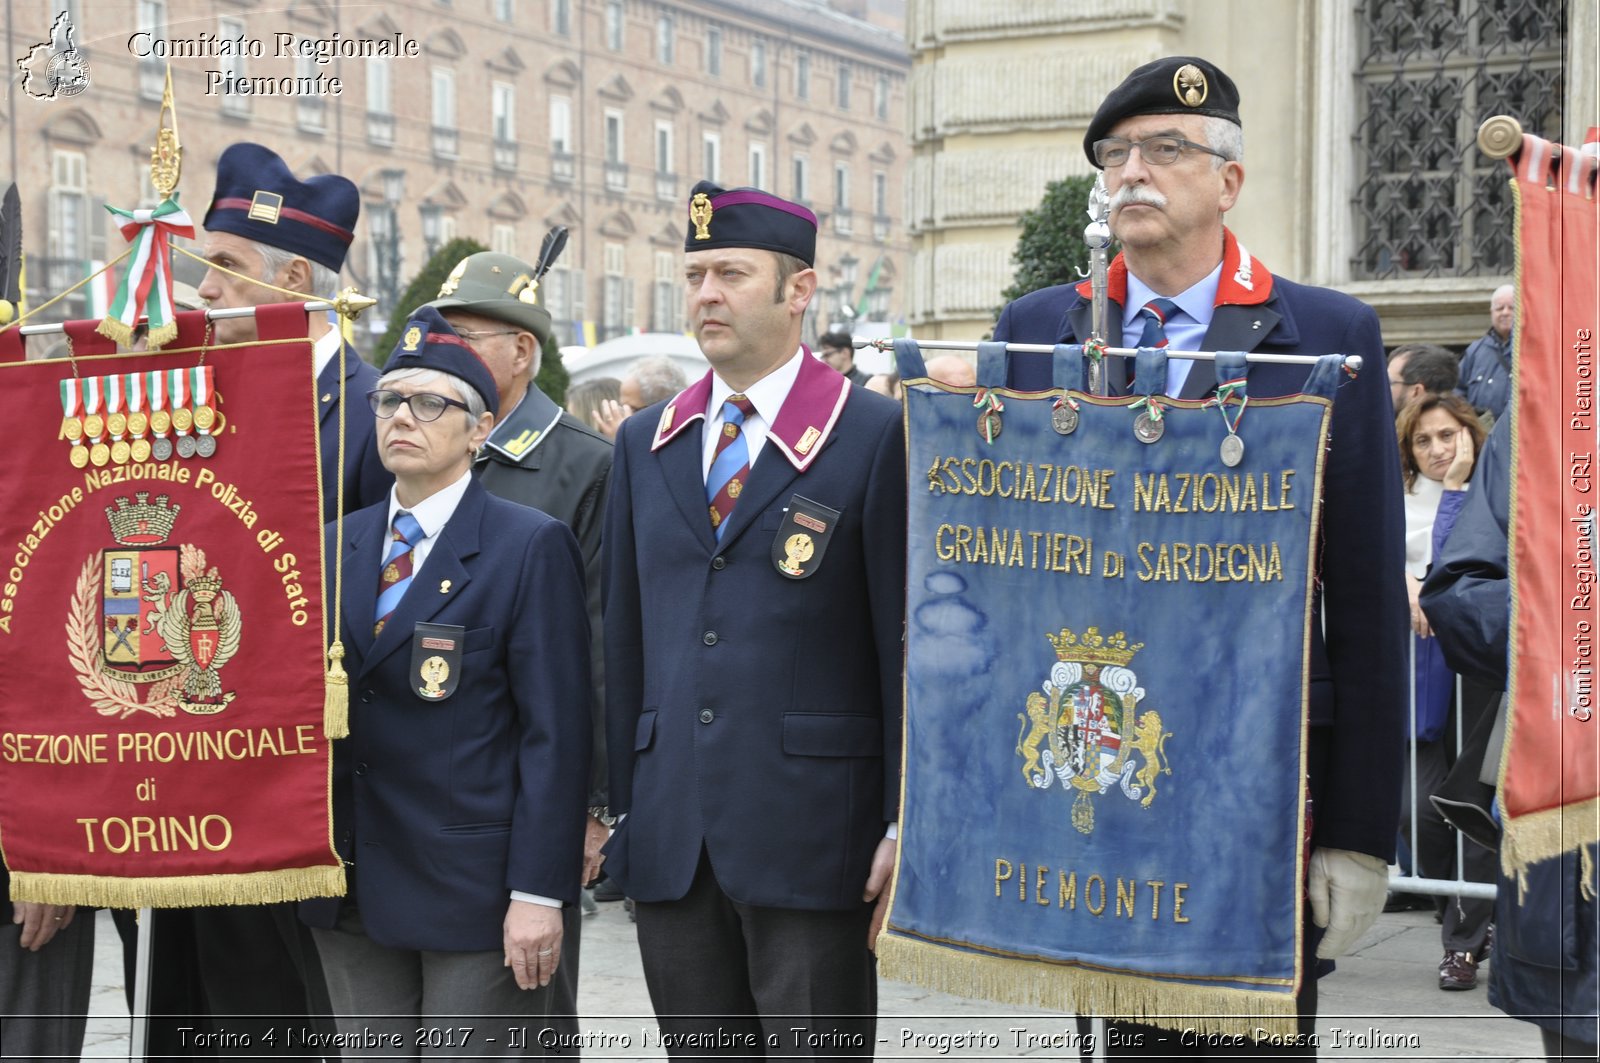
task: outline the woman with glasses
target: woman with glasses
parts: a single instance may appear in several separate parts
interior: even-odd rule
[[[334,743],[334,839],[350,880],[345,899],[303,903],[301,917],[313,926],[340,1027],[387,1057],[521,1055],[528,1042],[461,1019],[465,1015],[515,1015],[536,1033],[550,1009],[549,983],[561,959],[561,906],[577,903],[589,758],[588,637],[581,558],[569,528],[538,511],[490,496],[469,474],[497,412],[497,392],[488,366],[436,311],[426,306],[414,315],[369,401],[376,416],[378,454],[396,481],[389,500],[346,517],[340,542],[329,525],[326,558],[342,563],[342,591],[337,604],[351,690],[350,737]],[[418,1029],[439,1031],[439,1037],[419,1045]]]

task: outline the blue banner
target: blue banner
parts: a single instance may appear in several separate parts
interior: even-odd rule
[[[913,378],[921,357],[901,343],[909,464],[908,643],[902,816],[898,873],[879,955],[886,975],[969,996],[1151,1021],[1230,1032],[1290,1027],[1299,961],[1306,808],[1304,767],[1314,546],[1327,427],[1339,358],[1323,359],[1300,397],[1249,400],[1243,355],[1218,358],[1219,398],[1178,402],[1155,394],[1099,399],[1075,390],[1026,395],[999,388],[954,388]],[[1057,348],[1057,384],[1081,387],[1082,348]],[[979,350],[979,385],[1004,380],[1003,347],[985,343]],[[1164,353],[1140,352],[1136,381],[1166,381]]]

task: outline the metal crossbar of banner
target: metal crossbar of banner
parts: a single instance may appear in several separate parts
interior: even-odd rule
[[[1318,356],[1247,352],[1244,356],[1247,362],[1314,365],[1318,360]],[[918,340],[917,345],[924,350],[977,351],[978,343],[974,341]],[[1219,352],[1205,351],[1184,351],[1167,349],[1168,358],[1198,361],[1215,361]],[[1004,346],[1008,352],[1050,354],[1056,349],[1054,344],[1008,343]],[[871,347],[881,351],[893,351],[893,340],[876,339],[852,341],[855,348]],[[1102,355],[1128,358],[1137,357],[1138,348],[1107,347],[1100,350]],[[1344,360],[1345,366],[1352,372],[1361,372],[1364,359],[1359,355],[1347,355]]]
[[[210,309],[205,310],[207,322],[255,316],[256,306]],[[342,296],[336,301],[318,300],[305,301],[300,304],[306,312],[333,311],[344,313],[346,308],[346,297]],[[44,324],[19,326],[18,331],[24,337],[38,335],[59,334],[64,332],[64,323],[57,322]],[[348,309],[357,313],[376,301],[359,296],[348,305]],[[364,301],[364,305],[357,301]]]

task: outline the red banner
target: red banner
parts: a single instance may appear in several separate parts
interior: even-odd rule
[[[324,735],[324,654],[316,405],[303,312],[260,315],[263,337],[301,333],[248,348],[84,357],[0,365],[10,456],[0,467],[0,570],[0,840],[14,899],[126,907],[267,902],[343,893],[343,871],[331,846],[328,743]],[[183,315],[178,343],[196,335],[196,315]]]
[[[1510,683],[1512,698],[1499,792],[1504,828],[1502,856],[1508,871],[1600,839],[1600,713],[1594,685],[1596,626],[1595,510],[1600,504],[1600,469],[1596,469],[1595,350],[1600,323],[1600,217],[1596,208],[1596,157],[1526,135],[1513,162],[1518,217],[1517,301],[1513,359],[1517,389],[1514,409],[1510,571],[1512,591]]]

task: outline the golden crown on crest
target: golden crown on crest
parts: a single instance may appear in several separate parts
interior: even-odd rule
[[[164,542],[172,531],[181,508],[180,504],[171,504],[167,494],[158,495],[152,504],[148,492],[137,492],[133,503],[126,497],[115,498],[116,508],[104,507],[113,537],[117,543],[124,545],[152,545]]]
[[[1129,643],[1124,632],[1119,631],[1107,638],[1102,636],[1096,626],[1091,626],[1080,636],[1068,628],[1062,628],[1059,635],[1046,634],[1055,649],[1058,660],[1108,665],[1126,666],[1137,653],[1144,647],[1144,643]]]

